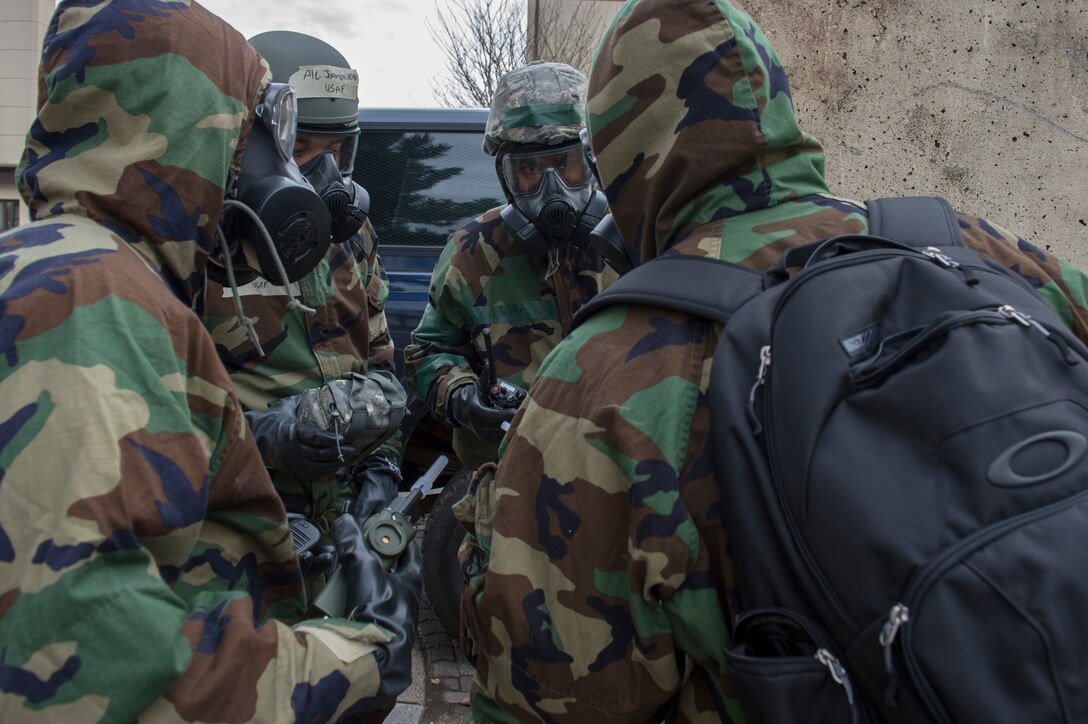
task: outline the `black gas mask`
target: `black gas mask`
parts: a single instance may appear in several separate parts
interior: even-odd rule
[[[542,256],[551,248],[572,247],[587,248],[590,233],[607,212],[607,200],[596,188],[578,140],[561,146],[527,145],[505,154],[501,160],[501,176],[511,201],[501,212],[502,220],[524,247],[535,256]]]
[[[607,264],[621,276],[639,264],[639,260],[624,242],[621,236],[611,213],[606,213],[589,235],[589,246],[599,254]],[[598,169],[596,158],[590,143],[587,129],[582,129],[580,136],[583,154],[588,167],[599,188],[604,188]]]
[[[330,214],[332,243],[343,243],[356,234],[366,219],[369,209],[369,195],[365,189],[353,181],[351,176],[358,133],[357,129],[354,135],[346,138],[340,149],[323,151],[300,167],[302,173],[311,184],[324,203]],[[304,129],[302,133],[311,133]]]
[[[321,261],[329,248],[331,220],[328,208],[292,159],[296,133],[297,107],[293,89],[287,84],[269,83],[256,109],[256,117],[247,138],[237,182],[237,202],[227,202],[224,209],[224,224],[230,244],[230,258],[243,281],[255,273],[278,285],[298,281]],[[213,278],[219,276],[210,268]]]

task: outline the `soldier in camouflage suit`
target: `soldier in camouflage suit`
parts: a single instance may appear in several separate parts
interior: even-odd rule
[[[384,311],[389,286],[377,252],[376,236],[368,217],[346,241],[337,238],[320,264],[294,285],[299,299],[314,311],[290,307],[286,288],[259,278],[237,289],[246,316],[253,319],[260,350],[237,320],[231,287],[208,279],[200,312],[250,420],[274,482],[289,511],[302,514],[327,533],[316,555],[306,554],[310,595],[316,594],[332,555],[327,529],[347,502],[362,492],[368,498],[359,512],[379,507],[395,497],[399,481],[400,435],[383,443],[381,449],[352,467],[349,475],[336,475],[352,451],[345,438],[297,421],[292,425],[277,424],[284,417],[292,418],[298,394],[354,372],[380,368],[395,374],[392,342]],[[337,50],[317,38],[292,31],[270,31],[248,40],[269,62],[274,82],[292,83],[299,98],[298,134],[293,157],[308,178],[324,170],[322,162],[350,178],[357,138],[358,75]],[[309,460],[299,431],[306,429],[320,459]],[[281,400],[269,413],[269,404]]]
[[[477,666],[471,716],[478,721],[644,722],[649,721],[709,722],[746,720],[724,665],[736,592],[722,520],[721,500],[711,461],[707,399],[709,368],[720,327],[701,318],[646,307],[613,306],[588,320],[557,346],[539,370],[498,464],[478,471],[473,495],[457,506],[458,515],[475,534],[463,548],[467,578],[462,606],[463,646]],[[867,231],[866,207],[828,194],[821,145],[798,128],[785,72],[765,36],[747,15],[727,0],[630,0],[621,8],[598,49],[590,79],[589,131],[611,210],[633,258],[644,261],[667,253],[715,257],[765,271],[785,249],[833,235]],[[1056,308],[1080,338],[1088,341],[1087,277],[1023,240],[974,215],[958,215],[965,244],[1021,274]]]
[[[0,236],[0,720],[14,722],[139,721],[322,721],[363,712],[394,696],[409,683],[414,610],[419,593],[417,552],[403,575],[387,574],[365,550],[355,519],[344,515],[333,528],[352,585],[348,598],[356,619],[301,620],[305,599],[282,503],[273,488],[211,339],[191,307],[199,294],[226,190],[233,185],[259,102],[270,80],[267,66],[239,34],[195,2],[146,0],[60,1],[44,39],[36,120],[29,133],[18,182],[34,221]]]
[[[427,401],[436,416],[453,424],[453,448],[464,465],[474,468],[496,457],[502,422],[512,419],[515,409],[489,413],[479,399],[476,382],[485,357],[482,331],[490,328],[498,376],[523,388],[531,383],[542,360],[568,331],[574,313],[616,276],[587,245],[589,213],[583,213],[578,229],[555,230],[535,244],[518,237],[508,221],[521,203],[504,171],[505,160],[526,153],[577,152],[579,132],[584,128],[586,79],[578,70],[564,64],[536,62],[512,71],[499,80],[487,124],[482,149],[495,157],[498,174],[509,203],[486,212],[452,234],[432,274],[427,307],[404,352],[408,387],[420,398]],[[600,192],[593,192],[591,176],[586,169],[584,180],[592,198],[602,210],[607,206]]]

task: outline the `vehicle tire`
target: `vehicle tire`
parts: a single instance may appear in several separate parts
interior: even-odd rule
[[[458,550],[466,534],[464,529],[454,516],[452,506],[466,494],[474,470],[465,467],[452,476],[435,501],[426,524],[422,548],[423,579],[428,599],[434,612],[449,635],[456,643],[459,639],[459,607],[464,584],[462,571],[457,558]]]

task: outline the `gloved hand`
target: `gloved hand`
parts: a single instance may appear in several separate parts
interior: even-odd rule
[[[501,427],[502,423],[511,421],[517,412],[517,407],[496,408],[492,407],[486,394],[478,384],[466,384],[456,388],[449,396],[448,413],[450,420],[453,424],[467,429],[486,442],[499,443],[505,434]]]
[[[273,402],[265,412],[246,411],[245,416],[249,423],[263,460],[266,466],[304,480],[312,480],[335,472],[356,454],[355,448],[345,443],[342,436],[299,420],[297,416],[299,396],[291,396]]]
[[[367,457],[352,470],[352,477],[358,491],[352,512],[361,525],[371,516],[385,507],[395,499],[398,493],[401,475],[398,463],[386,451],[377,451]]]
[[[330,570],[335,560],[336,552],[334,546],[320,543],[312,548],[303,552],[298,555],[302,578],[324,574]]]
[[[393,641],[378,646],[375,656],[381,680],[375,699],[379,702],[390,700],[407,688],[411,681],[412,653],[422,587],[421,556],[414,540],[405,551],[392,572],[386,572],[377,557],[367,548],[358,523],[353,515],[345,514],[334,520],[331,529],[346,582],[345,615],[352,620],[373,622],[394,635]]]

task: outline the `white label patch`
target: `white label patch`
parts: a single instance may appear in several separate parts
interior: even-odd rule
[[[276,285],[264,279],[259,278],[247,284],[238,287],[238,297],[253,296],[287,296],[288,289],[296,296],[300,296],[300,290],[298,282],[291,283],[286,289],[282,286]],[[223,298],[234,298],[229,286],[223,287]]]
[[[342,98],[357,102],[358,96],[359,75],[356,70],[324,65],[301,66],[287,81],[295,90],[297,98]]]

